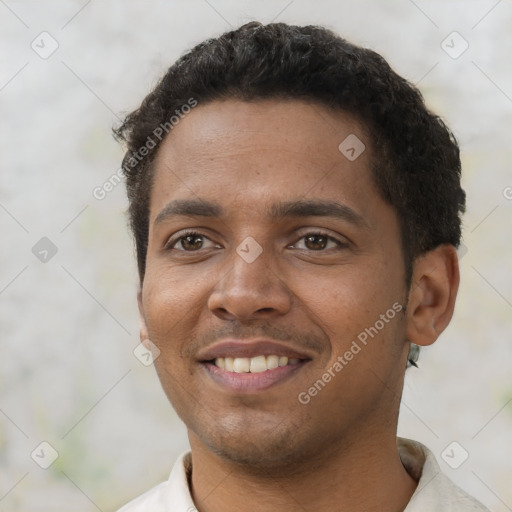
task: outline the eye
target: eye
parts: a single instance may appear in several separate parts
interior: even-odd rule
[[[193,231],[189,231],[181,234],[179,237],[171,239],[165,246],[165,250],[175,250],[189,252],[195,252],[206,248],[219,247],[205,235],[201,233]]]
[[[207,236],[197,231],[187,231],[181,233],[178,237],[174,237],[168,241],[164,248],[167,250],[176,250],[184,252],[197,252],[202,249],[215,248],[221,247],[216,244]],[[321,252],[331,249],[347,247],[349,245],[323,232],[310,232],[300,238],[295,244],[290,246],[297,249]]]
[[[297,243],[292,246],[297,249],[305,249],[315,251],[323,251],[327,249],[331,249],[336,248],[345,247],[349,245],[338,240],[333,237],[321,232],[311,232],[301,237]]]

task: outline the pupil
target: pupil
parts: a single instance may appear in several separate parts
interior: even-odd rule
[[[186,235],[182,240],[182,247],[185,249],[200,249],[202,245],[202,237],[199,235]]]
[[[307,237],[306,238],[306,246],[311,249],[316,250],[322,249],[325,248],[327,240],[325,236],[319,235],[311,235]]]

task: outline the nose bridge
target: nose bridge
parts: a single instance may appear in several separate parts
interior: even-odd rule
[[[274,259],[275,256],[272,249],[260,244],[255,238],[248,236],[235,249],[230,256],[229,269],[220,280],[210,299],[210,310],[224,310],[237,317],[247,317],[263,310],[284,313],[290,308],[290,295],[286,288],[286,285],[279,276]]]
[[[273,250],[260,238],[261,244],[251,236],[246,236],[233,252],[231,259],[231,271],[228,277],[235,286],[239,285],[243,287],[247,285],[250,289],[256,292],[267,290],[272,285],[274,280],[278,280],[275,266]]]

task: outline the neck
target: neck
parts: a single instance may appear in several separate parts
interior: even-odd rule
[[[394,432],[384,431],[381,424],[381,431],[359,432],[356,440],[346,438],[335,447],[329,446],[315,457],[289,467],[265,471],[245,467],[214,454],[206,448],[194,434],[189,432],[193,464],[191,487],[192,495],[199,512],[249,512],[256,508],[262,512],[273,511],[294,512],[298,509],[309,510],[360,512],[376,512],[380,511],[399,512],[404,510],[414,491],[417,484],[406,471],[400,460]]]

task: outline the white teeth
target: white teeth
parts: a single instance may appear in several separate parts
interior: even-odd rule
[[[221,360],[224,359],[224,368],[226,371],[233,372],[234,370],[234,360],[232,357],[229,357],[225,358],[217,358],[216,363],[216,365],[222,368],[222,367],[217,364],[217,360]]]
[[[253,373],[260,373],[266,371],[267,369],[266,357],[264,356],[259,356],[251,358],[250,363],[250,372]]]
[[[279,365],[279,357],[275,355],[269,355],[271,356],[267,356],[266,362],[267,364],[267,368],[270,369],[274,369],[278,367]]]
[[[250,368],[250,359],[248,358],[236,358],[235,357],[233,366],[234,372],[239,373],[245,373],[249,372]]]
[[[261,355],[251,358],[237,358],[227,357],[225,358],[219,357],[215,359],[215,365],[225,371],[239,373],[261,373],[265,371],[275,369],[275,368],[298,363],[301,359],[293,358],[289,358],[285,356],[270,355],[268,356]]]

